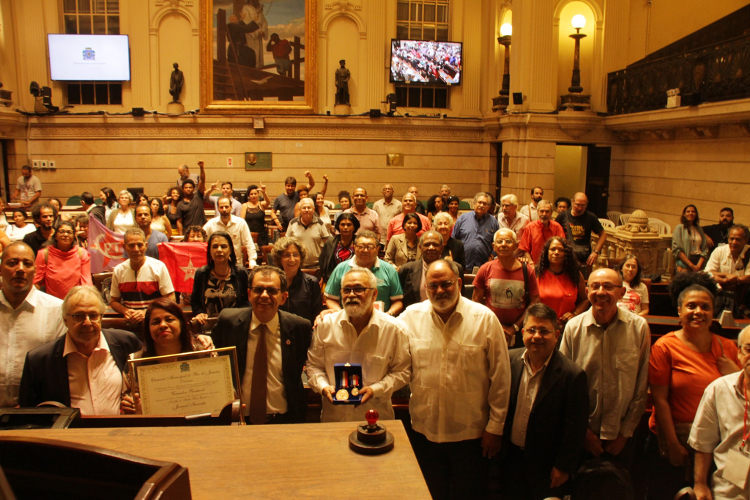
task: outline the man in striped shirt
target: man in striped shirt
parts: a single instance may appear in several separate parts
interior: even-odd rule
[[[174,288],[165,265],[158,260],[146,256],[145,252],[147,247],[145,235],[141,229],[134,228],[126,231],[124,237],[125,250],[128,255],[129,259],[115,267],[112,278],[110,306],[117,312],[123,315],[128,323],[135,324],[142,322],[145,315],[145,310],[152,301],[163,296],[175,301]]]

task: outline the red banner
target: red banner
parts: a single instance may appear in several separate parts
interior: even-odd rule
[[[158,246],[160,259],[166,266],[171,278],[175,290],[182,293],[192,293],[195,274],[196,270],[207,264],[207,243],[203,242],[193,242],[189,243],[159,243]]]
[[[126,260],[123,256],[124,247],[123,242],[123,235],[114,232],[110,230],[94,217],[89,218],[89,245],[88,250],[91,257],[91,273],[94,274],[111,271],[119,264]]]

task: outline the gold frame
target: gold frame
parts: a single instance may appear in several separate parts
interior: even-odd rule
[[[304,101],[251,101],[229,100],[214,100],[213,69],[213,0],[200,0],[200,110],[204,113],[247,114],[315,114],[317,107],[317,89],[318,85],[317,68],[317,20],[318,0],[299,0],[305,2],[305,45],[304,54],[305,62]]]

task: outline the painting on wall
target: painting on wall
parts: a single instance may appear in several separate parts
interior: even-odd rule
[[[316,61],[316,0],[201,0],[201,111],[237,113],[257,112],[268,113],[314,113],[317,80]]]

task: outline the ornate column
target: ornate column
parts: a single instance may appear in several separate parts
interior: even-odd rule
[[[481,116],[480,105],[481,71],[482,52],[481,47],[483,42],[481,36],[482,32],[479,28],[482,24],[482,10],[472,1],[463,1],[462,19],[463,61],[463,73],[461,87],[462,104],[460,114],[462,116]],[[467,63],[464,61],[472,61]]]
[[[525,96],[524,107],[509,105],[509,109],[520,111],[550,112],[555,110],[557,77],[556,72],[556,55],[553,48],[553,25],[554,5],[553,0],[532,0],[513,4],[513,55],[510,66],[511,82],[511,93],[520,92]]]
[[[368,0],[365,4],[368,10],[367,21],[367,35],[366,42],[368,59],[368,72],[366,102],[366,109],[381,108],[381,101],[385,100],[386,92],[385,85],[389,78],[388,69],[389,65],[390,41],[386,39],[387,30],[386,23],[387,17],[385,13],[387,9],[386,0]],[[385,76],[383,73],[385,67]]]

